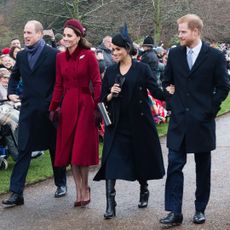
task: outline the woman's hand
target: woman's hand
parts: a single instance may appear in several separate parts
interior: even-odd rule
[[[102,118],[99,110],[98,109],[97,107],[95,111],[94,110],[94,115],[95,123],[97,127],[100,127],[101,121],[102,123]]]
[[[115,95],[120,93],[121,91],[120,85],[116,83],[111,87],[111,92],[114,96],[115,93]]]
[[[55,111],[50,111],[49,115],[49,119],[52,123],[54,121]]]
[[[110,101],[113,97],[118,95],[121,91],[121,88],[119,84],[115,83],[111,88],[110,90],[110,94],[108,94],[107,99],[107,101]]]

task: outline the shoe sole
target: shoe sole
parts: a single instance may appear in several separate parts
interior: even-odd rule
[[[57,195],[55,193],[54,197],[56,198],[59,198],[65,196],[67,194],[65,193]]]
[[[182,222],[172,223],[162,223],[160,220],[160,224],[164,225],[165,226],[171,227],[176,226],[178,226],[182,224]]]
[[[138,208],[142,209],[143,208],[147,208],[148,205],[143,205],[145,206],[138,205]]]
[[[201,224],[205,223],[205,220],[203,220],[199,222],[193,221],[193,223],[199,225],[197,224]]]
[[[24,205],[24,202],[20,203],[14,204],[9,205],[11,204],[2,204],[3,206],[3,208],[12,208],[16,206]]]

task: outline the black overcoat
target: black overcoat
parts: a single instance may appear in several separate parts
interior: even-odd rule
[[[133,156],[135,172],[138,181],[140,179],[146,180],[155,179],[159,179],[163,177],[165,173],[164,168],[161,148],[158,135],[148,103],[147,88],[155,98],[162,100],[164,97],[163,92],[158,88],[151,71],[148,65],[134,61],[133,61],[131,69],[133,89],[130,96],[131,97],[131,101],[127,109],[127,116],[129,116],[131,120],[132,134],[132,142],[134,151]],[[106,127],[104,139],[104,143],[101,167],[93,180],[98,180],[105,179],[105,164],[113,146],[113,141],[117,130],[118,118],[119,120],[120,105],[119,101],[114,98],[109,102],[106,101],[106,97],[110,93],[110,89],[114,83],[118,73],[118,63],[112,66],[107,68],[105,75],[103,79],[101,99],[107,104],[109,112],[111,113],[113,125],[109,127]]]
[[[216,148],[215,123],[215,117],[220,108],[220,104],[228,96],[229,86],[226,71],[226,62],[223,54],[216,49],[209,47],[207,44],[203,43],[199,54],[191,70],[188,67],[186,56],[186,47],[182,46],[171,49],[169,53],[167,65],[165,71],[165,78],[163,84],[164,88],[171,84],[175,85],[175,93],[167,99],[172,111],[171,118],[169,124],[167,138],[167,146],[175,151],[179,150],[183,141],[185,142],[186,152],[196,153],[199,152],[208,152]]]
[[[16,63],[10,77],[8,89],[8,95],[12,94],[16,94],[16,90],[19,80],[22,79],[23,83],[23,92],[19,120],[19,135],[18,143],[20,152],[29,149],[30,151],[39,150],[44,150],[55,146],[55,130],[48,118],[49,114],[48,109],[52,95],[54,83],[55,82],[56,56],[57,51],[50,47],[45,45],[33,69],[30,68],[28,61],[26,50],[21,51],[17,54]]]

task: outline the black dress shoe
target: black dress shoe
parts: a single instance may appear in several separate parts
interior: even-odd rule
[[[164,218],[160,219],[160,223],[166,225],[174,226],[179,225],[181,224],[183,220],[183,216],[182,214],[178,214],[173,212],[171,212]]]
[[[65,186],[58,186],[54,196],[55,198],[59,198],[65,196],[67,192],[67,187]]]
[[[198,224],[203,224],[204,223],[206,219],[204,213],[199,211],[196,211],[193,217],[193,223]]]
[[[2,203],[5,208],[9,207],[13,207],[17,205],[23,205],[24,203],[24,199],[22,194],[12,193],[9,198],[2,201]]]

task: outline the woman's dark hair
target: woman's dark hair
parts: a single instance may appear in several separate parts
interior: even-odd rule
[[[15,49],[17,49],[21,50],[21,48],[17,46],[12,46],[14,47],[11,47],[9,54],[9,55],[12,59],[16,60],[14,56],[13,55]]]
[[[72,29],[77,36],[80,36],[80,40],[78,44],[80,48],[81,47],[86,49],[90,49],[92,46],[93,45],[89,42],[88,42],[86,38],[84,38],[79,30],[72,26],[69,25],[65,27]]]

